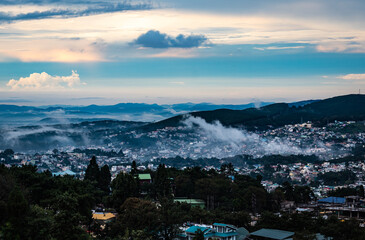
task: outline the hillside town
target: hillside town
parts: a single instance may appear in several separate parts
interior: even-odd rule
[[[289,125],[279,128],[249,133],[238,141],[230,138],[224,139],[217,139],[215,135],[211,136],[198,127],[193,131],[186,126],[180,126],[175,128],[169,127],[150,132],[140,133],[130,132],[136,142],[145,142],[145,137],[152,138],[154,143],[153,145],[142,146],[128,142],[111,143],[107,146],[91,146],[80,148],[69,146],[38,153],[17,152],[8,156],[0,155],[0,162],[8,166],[15,165],[36,165],[40,172],[48,170],[56,174],[74,174],[82,177],[91,156],[95,155],[101,164],[110,166],[113,176],[121,171],[126,172],[130,171],[130,164],[134,161],[140,164],[141,170],[148,169],[155,170],[159,162],[164,159],[179,157],[183,159],[207,159],[214,158],[221,159],[241,155],[250,156],[254,158],[271,155],[298,155],[315,156],[320,161],[316,163],[307,163],[291,162],[287,164],[269,166],[274,170],[273,178],[277,177],[289,178],[295,182],[309,183],[315,179],[318,174],[330,171],[336,172],[341,171],[348,167],[357,174],[361,173],[355,169],[363,169],[362,163],[352,163],[336,162],[332,160],[344,158],[351,155],[355,146],[365,145],[365,131],[356,131],[355,127],[361,127],[365,126],[362,122],[336,122],[321,127],[315,127],[310,122],[302,124]],[[260,173],[264,165],[259,162],[250,166],[246,164],[235,165],[235,170],[241,174],[251,174]],[[219,168],[221,164],[205,164],[197,161],[193,163],[205,168]],[[354,128],[355,131],[347,131]],[[361,179],[362,175],[357,177]]]
[[[289,125],[252,134],[254,141],[275,141],[280,144],[289,143],[307,151],[295,152],[289,152],[285,155],[280,155],[281,151],[273,154],[263,154],[251,149],[257,155],[241,155],[230,157],[232,148],[236,151],[237,147],[230,142],[223,146],[215,139],[211,142],[204,131],[191,132],[187,127],[167,128],[147,133],[148,137],[157,139],[156,145],[159,146],[159,138],[167,139],[163,146],[181,144],[180,150],[174,154],[170,151],[160,149],[157,156],[146,160],[148,149],[141,147],[139,151],[120,143],[123,148],[117,148],[112,144],[102,147],[75,148],[71,147],[50,150],[42,153],[19,153],[7,148],[0,152],[0,163],[9,168],[35,165],[37,173],[50,173],[54,177],[71,177],[81,180],[90,179],[90,163],[97,160],[98,166],[107,166],[112,184],[124,175],[134,176],[139,182],[139,197],[155,198],[153,187],[161,180],[158,176],[162,166],[171,172],[178,171],[182,172],[200,171],[206,174],[221,174],[229,184],[238,184],[237,180],[246,177],[257,180],[266,193],[280,199],[272,206],[276,206],[273,217],[285,218],[287,214],[315,215],[319,219],[331,219],[332,216],[344,220],[357,219],[360,228],[364,226],[365,216],[363,208],[365,202],[364,188],[365,178],[365,134],[360,131],[348,131],[365,123],[347,122],[334,122],[322,127],[315,127],[309,122],[303,124]],[[248,202],[249,213],[246,219],[248,226],[236,226],[230,222],[197,222],[192,218],[187,220],[181,225],[174,239],[192,240],[200,236],[202,240],[214,238],[230,240],[251,239],[296,239],[299,233],[290,228],[278,227],[263,224],[268,216],[260,209],[264,208],[262,197],[257,191]],[[175,204],[183,204],[206,211],[212,211],[217,208],[216,200],[212,200],[208,194],[207,199],[196,196],[206,196],[199,192],[192,197],[181,193],[183,187],[180,176],[171,176],[165,184]],[[102,226],[107,228],[121,217],[116,209],[103,207],[107,202],[93,209],[93,226]],[[211,148],[210,143],[220,145],[226,158],[201,158],[196,153],[203,154]],[[333,239],[316,231],[314,239]],[[193,150],[193,155],[180,156],[184,149]],[[132,133],[136,139],[143,138],[143,134]],[[90,234],[96,237],[99,230],[90,230]],[[188,136],[192,139],[185,143],[181,141]],[[198,136],[200,141],[192,140]],[[155,204],[163,204],[156,200]],[[285,197],[278,197],[283,193]],[[249,144],[254,144],[249,139]],[[193,156],[197,158],[187,158]]]
[[[219,158],[244,154],[251,155],[255,157],[271,154],[302,154],[309,155],[314,154],[323,159],[329,160],[340,157],[346,156],[356,144],[365,142],[365,135],[363,131],[357,132],[346,132],[347,128],[362,123],[348,122],[335,122],[323,127],[316,127],[309,123],[291,125],[287,125],[283,127],[261,131],[249,132],[242,129],[237,131],[238,137],[232,136],[230,139],[229,131],[233,129],[218,126],[206,123],[211,129],[207,130],[202,126],[198,126],[198,130],[192,131],[190,126],[167,127],[150,132],[138,132],[133,131],[125,134],[141,142],[136,146],[127,142],[113,143],[109,145],[113,148],[120,148],[125,149],[125,155],[134,160],[140,161],[144,161],[156,158],[166,158],[178,156],[196,159],[201,157],[210,158],[214,157]],[[144,142],[153,143],[151,146],[142,146]],[[219,134],[226,134],[229,136],[225,138]]]

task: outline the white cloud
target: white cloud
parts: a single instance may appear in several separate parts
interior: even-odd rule
[[[218,120],[212,123],[207,123],[206,120],[199,117],[195,117],[188,115],[183,121],[184,124],[190,128],[193,128],[195,124],[201,129],[203,134],[211,141],[217,141],[230,144],[234,149],[242,154],[258,154],[262,155],[281,154],[285,155],[292,154],[312,154],[312,152],[308,149],[301,148],[290,142],[284,139],[277,138],[269,139],[263,138],[257,134],[246,131],[241,129],[223,126]],[[321,142],[317,143],[321,145]]]
[[[261,47],[263,48],[258,47],[254,47],[254,49],[263,51],[266,50],[279,50],[294,49],[301,49],[305,47],[303,46],[290,46],[280,47],[276,46],[273,46],[269,47]]]
[[[22,77],[18,80],[12,79],[7,83],[7,86],[14,90],[27,89],[31,90],[54,89],[72,88],[76,86],[81,84],[79,75],[76,71],[72,71],[72,74],[69,76],[52,76],[45,72],[39,73],[33,73],[28,77]]]
[[[349,74],[341,76],[339,76],[336,78],[347,80],[351,80],[356,81],[361,80],[365,80],[365,73],[361,74]]]

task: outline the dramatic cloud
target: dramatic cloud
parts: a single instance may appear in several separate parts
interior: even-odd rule
[[[34,73],[27,77],[23,78],[23,77],[18,80],[12,79],[6,85],[12,89],[12,90],[25,89],[39,90],[44,89],[53,89],[64,88],[66,87],[71,88],[75,86],[80,84],[80,79],[79,75],[74,70],[70,76],[52,76],[45,72],[39,73]]]
[[[248,132],[240,129],[227,127],[223,126],[218,120],[212,123],[208,123],[203,119],[199,117],[188,116],[183,122],[187,127],[192,128],[196,125],[201,130],[201,134],[205,136],[209,141],[230,144],[235,150],[237,154],[256,154],[263,155],[280,154],[284,155],[297,154],[305,154],[303,155],[313,154],[310,149],[304,149],[297,146],[293,143],[280,138],[266,139],[262,137],[257,134]],[[317,145],[323,145],[322,141],[317,143]]]
[[[365,73],[363,74],[349,74],[341,76],[339,76],[336,78],[347,80],[359,81],[360,80],[365,80]]]
[[[85,8],[79,9],[72,9],[68,8],[64,9],[52,9],[45,11],[37,11],[26,13],[15,14],[10,12],[0,12],[0,23],[8,23],[16,21],[33,20],[41,19],[58,18],[71,18],[85,16],[95,15],[99,14],[116,12],[138,10],[143,10],[152,9],[151,5],[147,4],[140,4],[118,3],[104,3],[106,2],[94,5]]]
[[[205,43],[209,39],[203,35],[190,35],[186,36],[180,33],[177,37],[173,37],[155,30],[151,30],[139,36],[134,42],[135,44],[150,48],[189,48],[198,47]]]
[[[194,124],[199,126],[203,131],[213,139],[225,142],[233,143],[233,144],[237,145],[242,142],[245,141],[253,140],[258,138],[258,135],[254,134],[255,135],[247,135],[245,134],[241,131],[237,129],[224,127],[221,123],[217,121],[212,124],[207,123],[205,120],[199,117],[193,117],[191,116],[184,121],[184,122],[187,126],[192,127]]]

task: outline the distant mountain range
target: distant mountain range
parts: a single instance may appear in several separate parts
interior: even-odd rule
[[[259,108],[250,108],[242,110],[223,109],[219,109],[211,111],[201,111],[189,113],[191,116],[203,118],[209,123],[218,121],[227,126],[241,127],[245,127],[249,130],[266,128],[270,126],[275,127],[279,127],[288,124],[293,124],[310,121],[320,124],[337,120],[341,121],[354,120],[354,121],[365,120],[365,95],[355,94],[351,95],[340,96],[322,100],[297,102],[289,104],[285,103],[278,103],[272,104]],[[179,115],[174,117],[143,126],[143,130],[150,130],[179,125],[186,115]]]
[[[257,104],[235,105],[215,105],[206,103],[198,104],[188,103],[184,104],[168,105],[126,103],[109,106],[102,106],[92,105],[84,107],[65,106],[61,107],[33,107],[9,105],[0,105],[0,120],[3,124],[0,128],[0,149],[11,148],[20,151],[31,151],[44,150],[67,146],[101,146],[107,144],[124,142],[134,146],[148,146],[155,143],[155,139],[147,137],[134,137],[136,133],[144,133],[162,128],[179,126],[187,116],[199,117],[210,123],[217,121],[226,126],[241,127],[251,130],[282,126],[288,124],[293,124],[310,121],[318,125],[336,120],[343,121],[365,121],[365,95],[347,95],[321,100],[312,100],[293,103],[262,103],[263,107],[258,107]],[[148,114],[162,118],[169,116],[163,120],[156,122],[141,121]],[[112,120],[100,120],[104,119],[121,119],[129,117],[128,121]],[[215,110],[193,111],[197,109],[211,109]],[[135,119],[140,121],[131,121]]]
[[[238,105],[203,103],[182,103],[178,104],[164,105],[140,103],[121,103],[113,105],[100,105],[78,106],[43,106],[39,107],[11,105],[0,104],[0,125],[18,125],[41,124],[53,124],[76,123],[87,121],[110,120],[135,121],[152,122],[158,121],[182,114],[201,111],[211,111],[219,109],[242,110],[252,108],[259,108],[273,104],[273,102],[258,102]],[[299,102],[289,103],[289,106],[303,106],[318,100],[308,100]]]
[[[100,105],[78,106],[51,106],[39,107],[8,105],[0,105],[0,124],[20,125],[35,124],[47,124],[70,123],[77,123],[85,121],[110,120],[140,121],[149,122],[157,121],[181,114],[190,112],[215,110],[224,108],[227,109],[240,110],[254,107],[265,106],[273,103],[271,102],[259,102],[240,105],[219,105],[208,103],[186,103],[167,105],[150,104],[140,103],[121,103],[114,105]]]
[[[80,123],[86,121],[113,120],[134,121],[150,123],[145,126],[146,129],[152,129],[178,125],[183,118],[185,114],[203,118],[208,122],[219,120],[223,125],[232,126],[244,126],[248,128],[263,128],[270,125],[274,127],[281,126],[286,124],[302,122],[308,121],[321,122],[336,120],[365,120],[365,95],[358,95],[350,95],[340,96],[323,100],[309,100],[291,103],[275,103],[267,102],[253,103],[238,105],[220,105],[208,103],[186,103],[165,105],[138,103],[121,103],[114,105],[65,106],[54,106],[40,107],[9,105],[0,105],[0,125],[27,125]]]

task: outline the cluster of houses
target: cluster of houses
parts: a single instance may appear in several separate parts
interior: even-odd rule
[[[204,236],[204,240],[240,240],[269,239],[282,240],[292,239],[295,233],[293,232],[286,231],[274,229],[263,229],[251,233],[246,229],[242,227],[238,228],[235,226],[229,224],[219,223],[215,223],[211,225],[197,224],[188,223],[181,227],[181,233],[176,240],[194,240],[197,234],[201,234]],[[108,223],[114,220],[118,215],[114,212],[106,212],[102,209],[95,209],[92,216],[94,221],[99,223],[102,228]],[[185,203],[189,204],[194,207],[205,208],[205,201],[198,199],[176,198],[173,202]],[[138,178],[141,183],[151,183],[151,178],[150,174],[138,174]]]
[[[212,225],[198,224],[187,224],[187,226],[181,228],[181,233],[174,240],[192,240],[197,239],[198,235],[202,236],[205,240],[293,240],[295,233],[293,232],[277,229],[270,229],[264,228],[250,233],[248,230],[242,227],[238,228],[235,226],[229,224],[219,223],[213,223]],[[94,212],[93,215],[94,221],[100,223],[102,227],[107,223],[113,221],[116,217],[115,213]],[[332,238],[324,236],[318,233],[315,236],[315,240],[332,240]]]
[[[195,240],[198,234],[202,234],[205,240],[293,240],[295,236],[295,232],[286,231],[278,229],[273,229],[263,228],[259,230],[250,233],[246,229],[242,227],[238,228],[232,225],[220,223],[215,223],[211,225],[194,224],[185,229],[183,234],[180,235],[179,240]],[[314,240],[332,240],[332,237],[326,237],[323,235],[318,233],[314,235]]]
[[[293,240],[295,233],[293,232],[277,229],[270,229],[264,228],[250,233],[248,230],[242,227],[239,228],[235,226],[229,224],[219,223],[213,223],[212,225],[198,224],[194,224],[190,223],[185,226],[181,228],[181,233],[174,240],[192,240],[196,239],[198,235],[202,236],[206,240]],[[104,212],[96,212],[96,210],[93,214],[93,218],[96,222],[100,223],[102,227],[107,223],[113,221],[116,217],[116,213]],[[315,236],[315,240],[332,240],[332,238],[324,236],[318,233]]]
[[[279,229],[270,229],[264,228],[250,233],[248,230],[243,227],[237,227],[229,224],[221,223],[213,223],[212,225],[187,223],[180,228],[181,232],[175,240],[191,240],[196,239],[198,235],[203,236],[205,240],[292,240],[296,233]],[[315,204],[302,207],[298,207],[292,202],[286,201],[282,203],[282,210],[291,209],[295,211],[310,211],[319,210],[323,214],[335,214],[339,217],[355,217],[365,219],[365,208],[361,208],[365,205],[365,200],[355,196],[350,196],[345,198],[331,197],[318,200]],[[106,212],[102,209],[98,209],[92,212],[94,221],[99,223],[103,227],[107,223],[113,221],[118,215],[114,212]],[[205,208],[205,202],[200,199],[177,198],[173,200],[176,202],[189,204],[195,207]],[[151,183],[152,180],[150,174],[138,174],[138,178],[141,183]],[[315,240],[332,240],[328,238],[320,234],[315,234]]]
[[[242,227],[238,228],[235,226],[229,224],[219,223],[215,223],[211,225],[197,224],[187,224],[187,226],[181,228],[181,233],[175,240],[192,240],[196,239],[197,235],[200,234],[204,237],[204,240],[270,240],[292,240],[295,233],[276,229],[261,229],[257,231],[250,233],[246,229]],[[116,213],[106,212],[99,211],[101,212],[93,211],[93,217],[94,221],[98,222],[103,227],[107,223],[113,221],[116,217]]]
[[[257,231],[250,233],[243,227],[239,228],[235,226],[227,224],[219,223],[215,223],[212,225],[198,225],[198,224],[188,227],[180,237],[181,240],[191,240],[196,239],[198,234],[202,234],[205,240],[261,240],[259,239],[266,240],[287,240],[292,239],[295,233],[293,232],[286,231],[274,229],[261,229]]]

